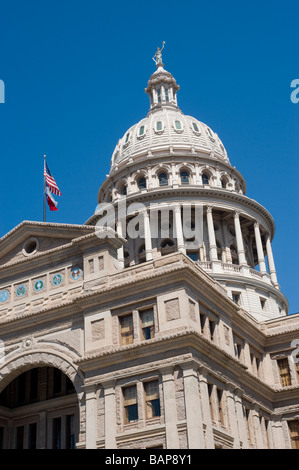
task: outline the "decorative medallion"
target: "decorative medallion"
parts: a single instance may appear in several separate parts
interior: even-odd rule
[[[55,286],[57,286],[61,284],[63,280],[63,276],[62,275],[58,273],[59,274],[55,274],[52,278],[52,284]]]
[[[81,277],[82,273],[82,270],[81,269],[76,267],[72,269],[70,275],[72,280],[77,280]]]
[[[34,288],[35,292],[39,292],[43,290],[44,286],[45,285],[43,280],[37,280],[34,284]]]
[[[3,303],[7,301],[9,297],[9,291],[7,290],[4,290],[0,291],[0,302]]]
[[[16,293],[17,297],[21,297],[25,295],[27,290],[26,286],[24,285],[19,286],[16,290]]]

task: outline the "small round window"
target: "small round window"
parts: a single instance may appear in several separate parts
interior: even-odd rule
[[[26,254],[24,255],[29,256],[33,254],[37,251],[38,247],[38,241],[37,239],[32,237],[33,238],[29,238],[24,244],[23,249],[23,254]]]

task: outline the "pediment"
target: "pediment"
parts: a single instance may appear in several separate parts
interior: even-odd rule
[[[13,263],[28,258],[32,258],[38,254],[46,252],[69,243],[73,240],[93,232],[94,228],[90,226],[65,224],[49,223],[24,221],[13,229],[0,239],[0,266]]]

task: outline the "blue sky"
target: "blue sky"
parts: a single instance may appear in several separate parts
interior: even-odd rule
[[[98,188],[109,171],[111,155],[118,140],[128,128],[146,115],[150,104],[144,90],[155,65],[152,58],[158,46],[166,41],[163,57],[166,69],[172,73],[181,87],[178,96],[181,111],[208,124],[219,135],[227,149],[231,163],[244,175],[247,185],[247,195],[265,206],[273,216],[276,226],[273,248],[279,283],[290,304],[290,313],[298,312],[298,183],[298,127],[299,105],[290,101],[290,82],[299,76],[298,51],[298,1],[208,1],[115,2],[64,0],[38,1],[2,0],[0,15],[0,77],[5,83],[5,104],[0,104],[0,148],[2,183],[0,187],[1,214],[0,223],[0,238],[23,220],[43,220],[43,154],[47,155],[48,164],[63,194],[59,201],[59,212],[47,213],[47,221],[83,224],[95,210]]]

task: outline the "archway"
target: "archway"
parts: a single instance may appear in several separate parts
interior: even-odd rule
[[[34,367],[23,372],[13,378],[0,393],[0,448],[7,449],[70,449],[75,448],[78,441],[79,431],[79,408],[77,395],[73,384],[69,377],[58,368],[49,366]]]

